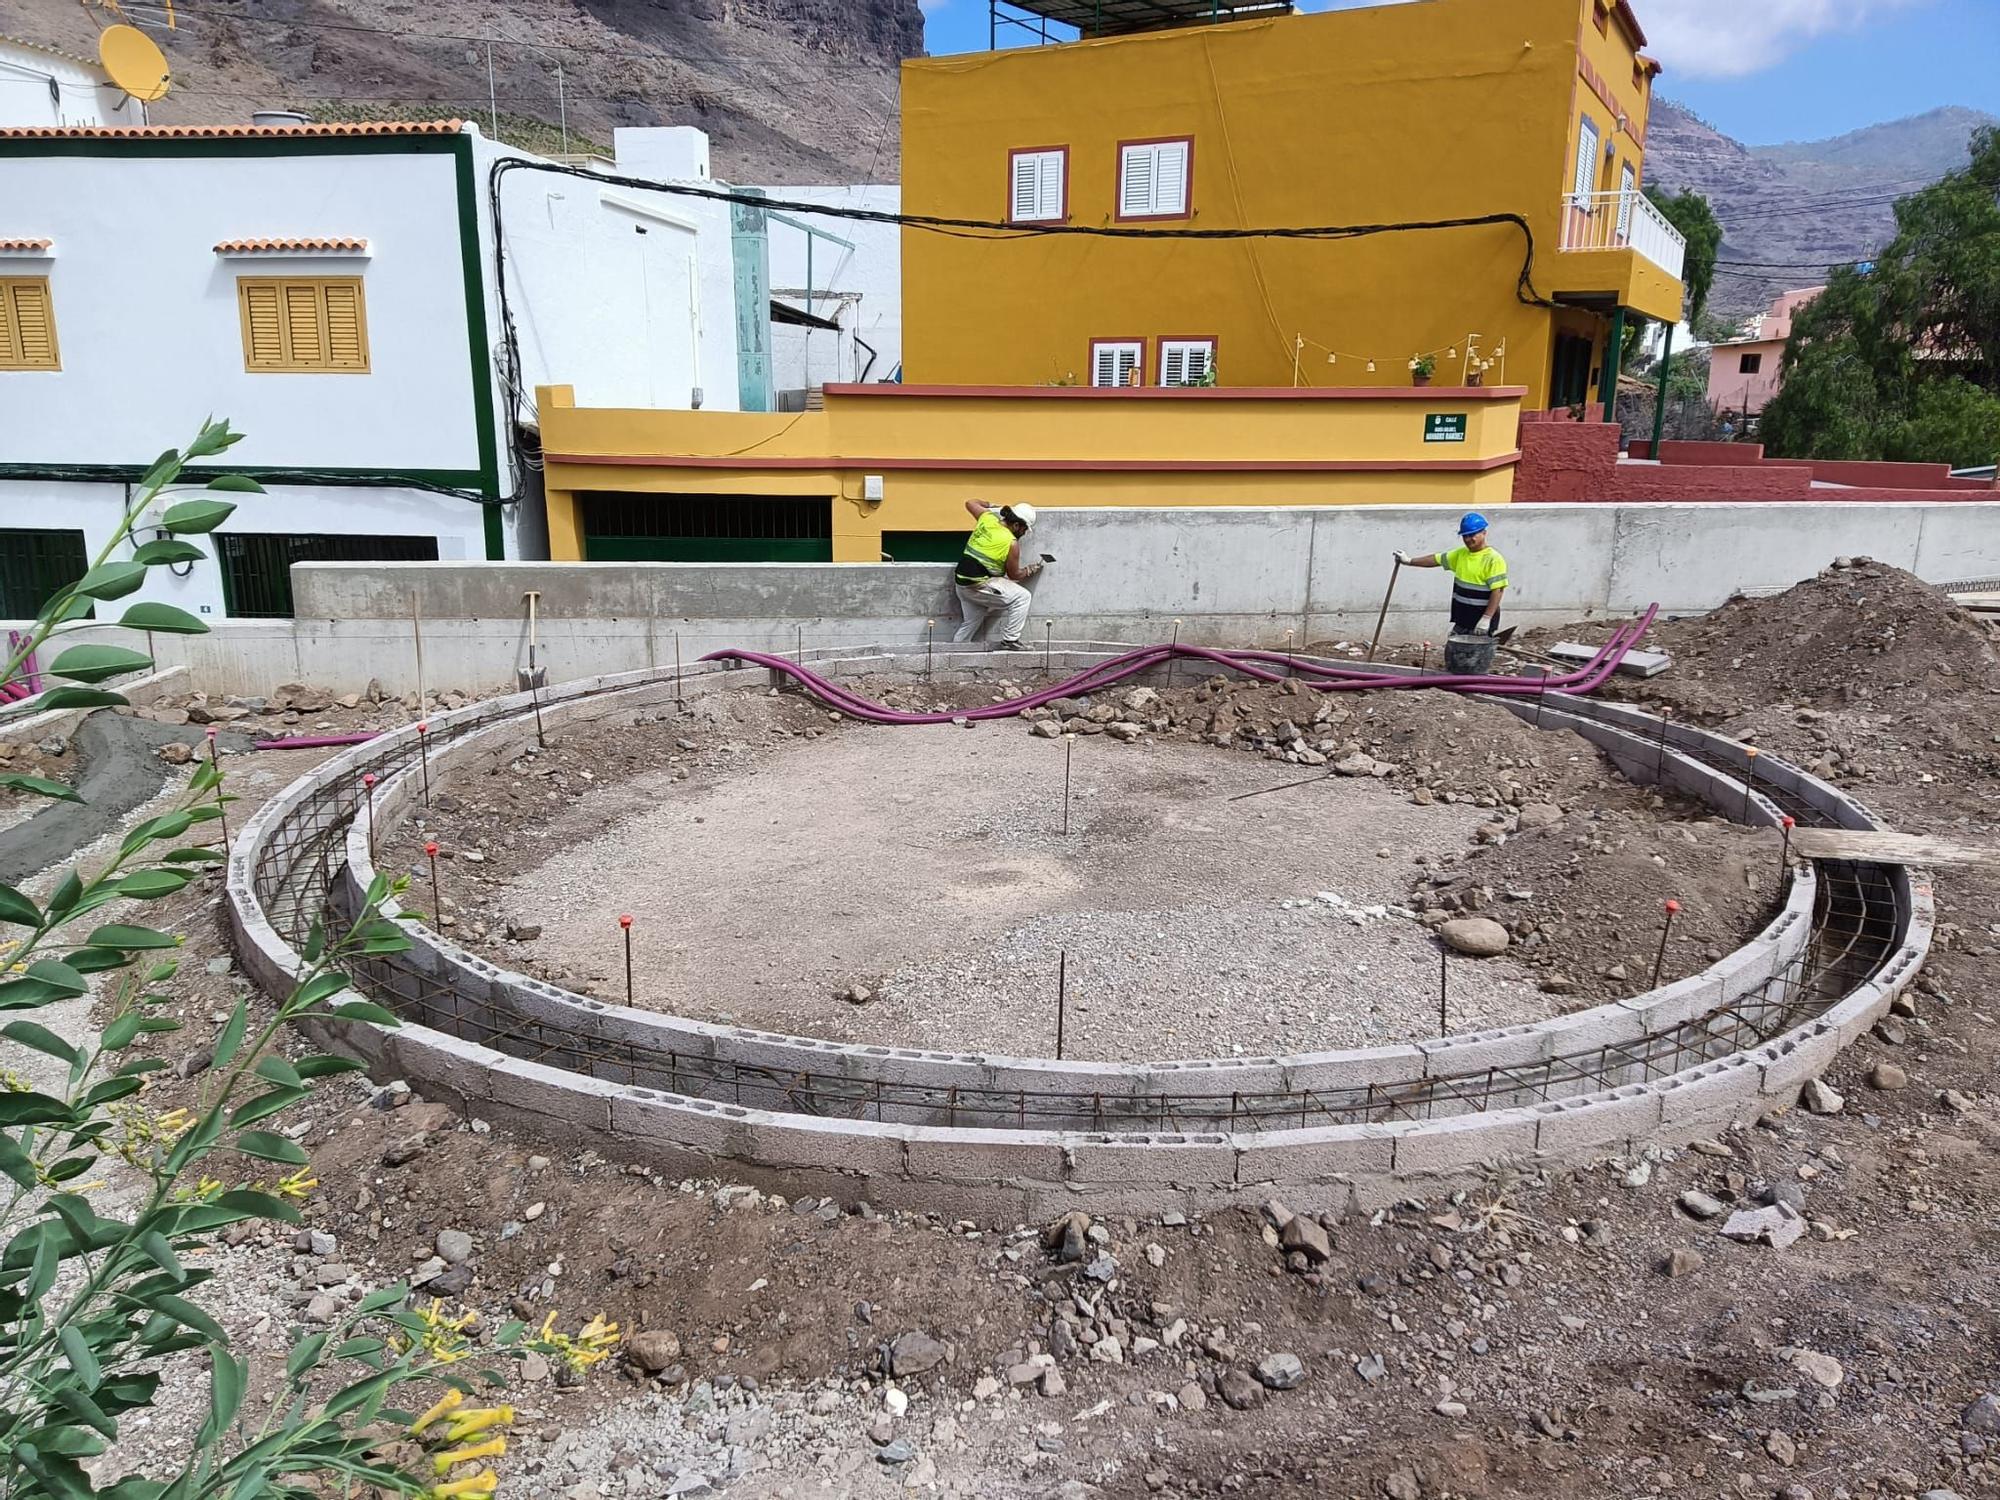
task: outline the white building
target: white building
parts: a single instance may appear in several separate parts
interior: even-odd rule
[[[802,405],[806,391],[834,382],[872,383],[893,379],[901,367],[900,225],[776,209],[767,214],[773,324],[772,373],[780,407]],[[772,200],[896,214],[901,210],[899,185],[862,184],[846,186],[758,188]],[[786,321],[787,308],[809,315],[806,320]]]
[[[211,617],[289,615],[289,562],[310,559],[522,558],[547,555],[529,406],[517,396],[544,382],[570,383],[589,404],[734,409],[739,385],[729,204],[596,183],[486,141],[472,125],[443,123],[200,127],[30,127],[0,130],[0,618],[21,618],[116,533],[131,485],[163,448],[184,444],[211,413],[247,435],[208,470],[249,472],[269,493],[247,498],[185,578],[151,574],[144,595]],[[705,181],[707,141],[697,130],[619,131],[620,170]],[[151,537],[142,523],[112,555]]]
[[[145,124],[145,105],[111,83],[99,63],[55,48],[7,36],[0,36],[0,127],[64,127]]]

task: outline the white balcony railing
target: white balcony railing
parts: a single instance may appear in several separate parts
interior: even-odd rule
[[[1685,254],[1685,237],[1641,191],[1633,189],[1589,194],[1566,194],[1563,200],[1562,250],[1593,250],[1631,248],[1677,280],[1681,279]]]

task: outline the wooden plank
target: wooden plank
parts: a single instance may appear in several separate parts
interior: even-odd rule
[[[1853,859],[1927,867],[1948,866],[1983,866],[2000,868],[2000,851],[1990,845],[1891,831],[1872,831],[1799,827],[1792,832],[1792,850],[1800,856],[1817,859]]]
[[[1618,674],[1642,677],[1653,677],[1665,672],[1673,663],[1668,654],[1634,650],[1627,653],[1616,669]],[[1570,642],[1561,642],[1550,648],[1548,655],[1562,661],[1588,664],[1601,648]]]

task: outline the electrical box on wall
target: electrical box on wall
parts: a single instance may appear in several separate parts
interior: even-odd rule
[[[863,482],[863,500],[869,503],[881,503],[884,498],[884,480],[882,475],[865,475]]]

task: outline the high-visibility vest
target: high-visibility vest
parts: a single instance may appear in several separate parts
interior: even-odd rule
[[[1453,602],[1470,607],[1484,608],[1489,602],[1492,591],[1508,587],[1507,567],[1501,555],[1489,546],[1476,552],[1461,546],[1436,555],[1437,564],[1453,574]]]
[[[967,538],[964,553],[957,566],[956,575],[959,581],[974,583],[1005,575],[1007,560],[1017,539],[996,512],[989,511],[981,515]]]

